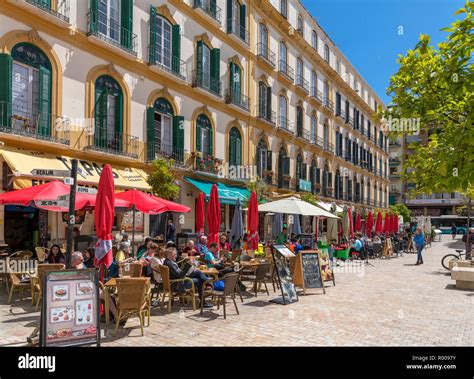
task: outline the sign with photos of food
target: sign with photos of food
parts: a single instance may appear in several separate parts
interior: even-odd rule
[[[45,273],[43,285],[44,291],[41,314],[41,321],[40,336],[41,346],[48,346],[55,347],[100,344],[100,323],[98,281],[97,270],[62,270]]]

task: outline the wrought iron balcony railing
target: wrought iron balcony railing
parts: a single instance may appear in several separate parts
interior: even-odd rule
[[[50,113],[41,112],[36,109],[21,106],[6,102],[0,102],[0,132],[19,136],[32,138],[44,141],[69,145],[70,141],[70,130],[72,126],[69,118],[54,115]]]
[[[332,113],[334,110],[334,105],[333,101],[328,98],[330,97],[324,97],[323,95],[323,105],[329,109]]]
[[[294,133],[295,126],[294,123],[287,118],[282,116],[279,117],[279,122],[278,127],[289,132]]]
[[[88,35],[93,35],[100,39],[105,41],[108,43],[118,47],[127,52],[136,56],[137,54],[137,35],[123,26],[118,22],[115,21],[110,18],[103,17],[99,12],[91,11],[88,14],[89,28]]]
[[[139,158],[139,141],[138,137],[105,128],[95,126],[93,134],[87,136],[87,143],[86,149],[133,158]]]
[[[150,46],[149,48],[151,51],[150,57],[156,57],[154,62],[150,61],[149,64],[153,66],[157,67],[174,75],[183,80],[186,80],[187,70],[187,66],[186,62],[182,60],[178,57],[172,56],[169,58],[164,58],[164,51],[156,51],[156,46]],[[163,57],[159,62],[157,57]]]
[[[315,99],[320,103],[322,104],[323,102],[323,95],[321,91],[317,90],[316,86],[311,88],[311,94],[310,92],[311,97]]]
[[[197,156],[195,159],[195,169],[198,171],[205,172],[213,174],[217,174],[219,171],[219,166],[216,162],[215,158],[211,155],[207,154],[202,154],[201,152],[201,156]]]
[[[296,86],[297,86],[302,89],[308,94],[309,94],[309,82],[301,75],[297,75],[296,80]]]
[[[346,118],[346,123],[353,127],[354,125],[353,117],[352,116],[348,116],[350,117]]]
[[[226,91],[225,96],[225,100],[226,104],[232,104],[237,106],[245,110],[245,111],[249,111],[249,98],[235,89],[229,87]]]
[[[316,137],[316,138],[313,143],[318,147],[322,149],[324,148],[324,142],[322,138],[320,137]]]
[[[240,24],[240,20],[236,18],[231,18],[227,19],[227,33],[230,34],[234,35],[247,44],[249,44],[249,31],[244,27]]]
[[[192,86],[201,88],[217,96],[221,97],[221,82],[215,78],[211,77],[210,74],[205,72],[201,70],[193,70],[192,77]]]
[[[257,49],[257,56],[264,59],[264,60],[273,67],[277,66],[276,65],[276,56],[274,52],[268,48],[267,44],[263,43],[258,43],[256,47]]]
[[[295,77],[294,70],[294,69],[288,65],[286,61],[282,60],[280,60],[278,65],[278,69],[280,73],[286,77],[286,78],[292,82],[294,81],[294,75]]]
[[[216,1],[206,0],[194,0],[194,8],[196,9],[200,9],[220,24],[221,24],[222,18],[222,11],[220,7],[216,5]]]
[[[58,18],[68,23],[69,23],[70,7],[70,0],[56,0],[55,2],[51,1],[39,0],[25,0],[29,3],[48,13],[49,13]]]
[[[301,138],[307,141],[311,141],[311,134],[308,130],[302,129],[297,128],[297,137]]]
[[[333,144],[328,142],[329,141],[324,141],[323,146],[324,150],[328,151],[334,154],[334,146]]]
[[[184,154],[185,152],[183,148],[179,148],[175,146],[164,144],[160,142],[153,143],[147,143],[147,160],[152,161],[158,158],[162,158],[171,159],[175,161],[175,165],[182,165],[184,162]]]
[[[262,105],[257,105],[256,108],[256,114],[257,118],[264,120],[272,124],[276,125],[276,112],[268,110],[267,108]]]

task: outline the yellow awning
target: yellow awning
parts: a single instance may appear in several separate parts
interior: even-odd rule
[[[59,171],[70,170],[72,157],[57,155],[16,147],[11,147],[3,146],[0,151],[4,159],[14,174],[14,188],[18,189],[30,187],[39,182],[63,178],[60,176],[54,176],[54,170]],[[142,190],[148,190],[151,188],[146,180],[146,174],[143,170],[129,167],[112,165],[115,186],[123,188],[134,188]],[[99,181],[101,169],[105,163],[95,161],[79,159],[78,166],[80,173],[78,173],[78,184],[93,186],[97,186]],[[42,175],[38,175],[37,170],[42,170]]]

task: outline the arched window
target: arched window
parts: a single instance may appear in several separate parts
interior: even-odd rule
[[[264,139],[262,138],[259,142],[257,146],[256,157],[257,171],[257,175],[265,180],[266,178],[264,174],[265,171],[272,172],[272,152],[268,149]]]
[[[115,79],[106,75],[102,75],[95,81],[95,98],[94,109],[95,123],[94,146],[97,149],[110,152],[122,152],[123,144],[122,136],[123,130],[123,97],[122,90]]]
[[[316,31],[313,30],[312,35],[312,45],[313,49],[318,50],[318,37]]]
[[[326,121],[323,126],[323,139],[324,149],[327,150],[329,149],[329,127]]]
[[[298,33],[301,35],[305,34],[304,33],[304,25],[303,18],[301,14],[299,14],[297,20],[297,25]]]
[[[297,136],[304,138],[303,132],[304,130],[304,112],[302,107],[298,105],[296,108],[296,112],[297,130]]]
[[[213,134],[212,125],[209,119],[206,115],[201,114],[197,117],[196,124],[196,150],[202,153],[204,158],[207,156],[213,156]]]
[[[316,144],[317,140],[317,119],[315,115],[312,115],[311,118],[311,142],[314,144]]]
[[[11,95],[11,111],[9,104],[2,105],[1,108],[6,110],[13,117],[2,117],[6,124],[14,129],[27,130],[32,131],[32,134],[44,136],[51,136],[51,104],[52,82],[52,69],[51,64],[46,55],[37,47],[28,43],[20,43],[13,48],[11,55],[12,60]]]
[[[287,73],[287,48],[284,42],[282,40],[280,43],[280,49],[279,54],[280,52],[280,58],[279,71],[285,73]]]
[[[271,88],[266,85],[263,81],[259,81],[259,117],[274,123],[274,116],[272,119],[272,97]]]
[[[329,85],[327,81],[324,81],[323,90],[323,99],[324,105],[328,106],[329,102]]]
[[[311,75],[311,96],[317,98],[317,74],[315,70],[312,70]]]
[[[268,40],[268,31],[265,25],[261,23],[260,25],[259,23],[259,39],[260,43],[259,54],[268,60],[269,59]]]
[[[316,160],[314,158],[311,163],[310,172],[310,180],[312,187],[312,193],[315,194],[319,194],[320,192],[320,179],[321,181],[320,174],[320,170],[317,166]]]
[[[328,187],[332,185],[331,184],[329,178],[329,171],[327,163],[326,163],[323,168],[322,183],[323,195],[325,195],[325,196],[329,194]]]
[[[300,152],[297,156],[296,163],[296,189],[300,191],[300,179],[305,180],[306,180],[306,165],[303,161],[303,157],[301,153]]]
[[[242,141],[240,131],[236,127],[232,127],[229,134],[229,166],[240,166],[242,163]]]
[[[303,85],[304,74],[303,73],[303,62],[301,58],[297,58],[297,72],[296,81],[296,85]]]
[[[289,175],[290,169],[289,164],[290,158],[288,157],[287,156],[285,148],[282,146],[280,149],[279,153],[278,166],[278,187],[281,188],[289,188]]]
[[[281,128],[288,129],[289,125],[288,126],[287,109],[287,100],[285,96],[281,95],[280,94],[279,105],[279,121],[280,119],[279,125]]]

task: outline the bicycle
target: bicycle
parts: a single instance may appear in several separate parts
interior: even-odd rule
[[[457,255],[455,254],[448,254],[443,257],[441,261],[442,265],[445,269],[449,270],[449,262],[454,259],[457,260],[463,259],[464,258],[466,254],[462,252],[465,250],[461,249],[455,249]]]

